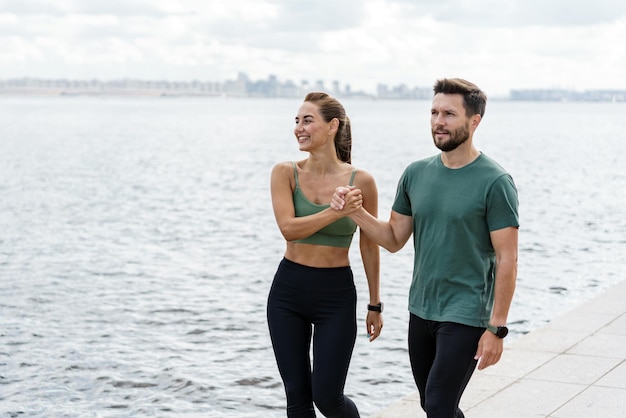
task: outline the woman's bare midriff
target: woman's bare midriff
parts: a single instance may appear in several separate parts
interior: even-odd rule
[[[349,248],[345,248],[299,243],[287,242],[285,254],[285,258],[296,263],[307,266],[320,268],[337,267],[344,267],[350,265],[349,258]]]

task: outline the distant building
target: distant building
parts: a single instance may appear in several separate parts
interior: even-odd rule
[[[591,90],[580,92],[563,89],[530,89],[526,90],[511,90],[510,95],[510,100],[521,101],[583,101],[622,102],[626,101],[626,90]]]
[[[387,99],[418,100],[431,99],[433,94],[431,88],[418,87],[410,88],[404,84],[401,84],[394,87],[390,88],[385,84],[378,84],[377,89],[377,97],[380,99]]]

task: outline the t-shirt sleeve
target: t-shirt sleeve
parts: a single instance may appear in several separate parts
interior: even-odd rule
[[[518,202],[518,194],[517,189],[511,176],[507,174],[499,177],[493,184],[488,193],[487,220],[489,231],[493,231],[508,227],[519,227]]]
[[[412,216],[411,203],[407,192],[408,176],[408,167],[403,173],[398,183],[396,194],[393,205],[392,206],[392,210],[406,216]]]

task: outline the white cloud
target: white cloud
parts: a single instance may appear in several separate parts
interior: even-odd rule
[[[137,78],[221,80],[233,78],[242,70],[255,80],[274,74],[282,80],[337,80],[356,89],[374,90],[377,83],[430,86],[435,79],[444,76],[460,76],[472,80],[492,94],[504,94],[511,88],[572,87],[580,89],[626,87],[622,74],[626,69],[626,51],[620,46],[626,35],[626,3],[608,6],[608,0],[598,0],[593,3],[527,0],[443,0],[435,3],[423,0],[353,0],[342,2],[331,0],[183,0],[176,2],[165,0],[60,0],[47,1],[0,0],[0,79],[25,76],[57,78]]]
[[[542,0],[441,0],[434,2],[427,0],[387,0],[387,3],[402,4],[405,8],[405,13],[420,16],[430,16],[439,21],[472,26],[491,27],[554,26],[582,25],[604,23],[610,23],[626,13],[626,3],[612,0],[576,1],[554,0],[550,1]]]

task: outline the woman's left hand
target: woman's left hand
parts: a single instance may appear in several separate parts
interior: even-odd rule
[[[368,337],[370,342],[374,341],[381,333],[383,325],[383,316],[381,312],[373,311],[368,311],[366,318],[366,324]]]

